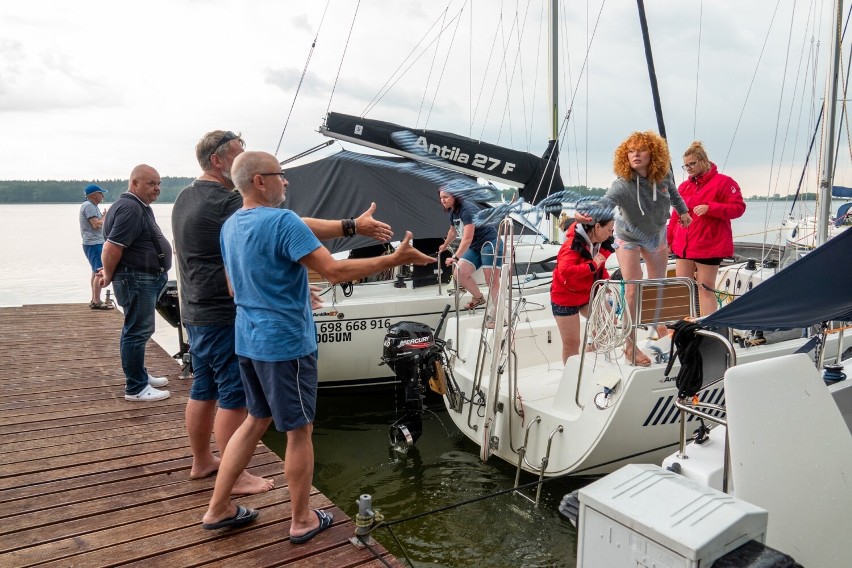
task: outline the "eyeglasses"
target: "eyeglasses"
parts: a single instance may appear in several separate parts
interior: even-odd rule
[[[686,170],[690,169],[694,167],[698,164],[698,161],[692,161],[682,166],[683,169]]]
[[[281,172],[267,173],[260,173],[256,175],[267,176],[278,176],[283,180],[281,181],[285,180],[285,172],[283,169]]]
[[[213,155],[220,147],[227,143],[231,141],[239,138],[239,136],[231,131],[227,131],[213,148],[209,151],[208,157]]]

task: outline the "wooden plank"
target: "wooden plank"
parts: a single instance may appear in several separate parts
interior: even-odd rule
[[[640,314],[638,324],[645,324],[661,322],[673,322],[690,316],[690,289],[681,283],[663,286],[643,286],[640,308]]]
[[[305,545],[292,545],[288,539],[290,516],[289,494],[280,458],[259,443],[248,468],[253,474],[274,479],[276,488],[264,494],[238,497],[239,503],[262,511],[258,521],[238,530],[206,531],[199,527],[216,478],[190,479],[191,454],[185,434],[184,412],[191,380],[180,380],[178,363],[154,343],[147,345],[146,365],[152,374],[169,376],[171,399],[154,403],[134,403],[123,400],[124,383],[117,346],[123,319],[119,311],[92,311],[85,305],[42,305],[0,309],[0,411],[4,418],[0,426],[0,522],[0,566],[188,566],[231,564],[250,566],[403,566],[380,545],[375,553],[354,548],[347,539],[354,534],[354,522],[314,488],[310,506],[334,511],[335,525]]]

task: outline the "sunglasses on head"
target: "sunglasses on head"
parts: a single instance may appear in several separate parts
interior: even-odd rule
[[[211,156],[222,146],[232,140],[238,139],[240,137],[232,131],[227,131],[212,149],[209,153],[209,156]]]

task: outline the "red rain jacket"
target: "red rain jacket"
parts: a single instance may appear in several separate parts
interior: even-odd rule
[[[551,286],[551,301],[562,306],[578,307],[589,303],[592,285],[596,280],[610,278],[604,266],[596,269],[588,243],[581,237],[576,235],[577,222],[570,225],[566,232],[566,240],[562,245],[557,257],[557,266],[553,273],[553,278]],[[607,257],[612,253],[611,243],[605,241],[600,248],[600,253]]]
[[[745,205],[738,184],[731,178],[718,172],[716,164],[711,163],[711,169],[699,176],[686,180],[679,186],[678,191],[689,208],[692,222],[688,228],[680,226],[677,212],[672,213],[667,229],[667,241],[672,252],[680,258],[697,259],[731,257],[734,251],[731,220],[739,217],[745,212]],[[694,215],[694,207],[703,204],[709,205],[709,209],[703,216]]]

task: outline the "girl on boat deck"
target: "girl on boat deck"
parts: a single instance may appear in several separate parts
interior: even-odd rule
[[[580,339],[580,328],[579,313],[588,318],[588,307],[592,286],[595,281],[610,278],[604,263],[613,251],[613,236],[614,222],[611,209],[591,222],[583,224],[568,219],[562,228],[566,231],[566,238],[559,251],[551,285],[551,300],[552,310],[562,341],[562,357],[564,365],[568,357],[579,353]]]
[[[494,256],[497,246],[497,232],[493,226],[474,226],[474,218],[479,210],[473,202],[464,202],[461,197],[452,195],[445,186],[439,190],[440,205],[448,212],[451,225],[444,242],[438,249],[438,255],[449,247],[457,236],[461,236],[461,241],[453,256],[445,260],[446,267],[455,265],[459,285],[471,294],[472,298],[465,308],[471,310],[485,303],[485,299],[472,275],[475,270],[482,267],[493,305],[496,300],[496,286],[492,285]],[[502,259],[498,253],[496,267],[500,268]]]
[[[679,194],[670,171],[670,154],[665,140],[652,131],[633,133],[616,148],[613,160],[614,173],[618,176],[598,204],[618,207],[615,217],[615,231],[616,253],[622,278],[626,280],[640,280],[643,276],[640,259],[644,259],[647,269],[647,278],[665,278],[668,253],[666,230],[671,208],[675,209],[679,222],[686,227],[691,221],[687,206]],[[625,345],[625,355],[628,361],[638,366],[650,366],[651,360],[634,346],[629,337]],[[627,286],[626,301],[630,313],[635,313],[636,291],[635,286]],[[593,219],[577,211],[574,218],[588,224]],[[661,337],[669,332],[664,326],[658,326],[658,333]]]
[[[683,154],[683,167],[689,178],[681,184],[678,190],[694,217],[693,223],[687,227],[680,224],[673,213],[668,225],[667,240],[676,259],[676,276],[695,278],[698,285],[700,311],[702,316],[715,312],[718,306],[713,289],[722,259],[733,255],[734,249],[731,220],[738,218],[744,213],[746,207],[738,184],[731,178],[718,172],[716,165],[710,161],[701,142],[695,140]]]

